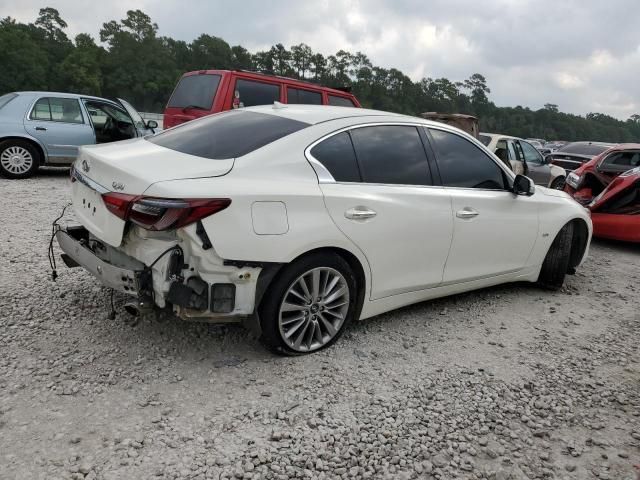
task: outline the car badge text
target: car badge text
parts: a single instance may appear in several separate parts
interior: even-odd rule
[[[112,188],[116,190],[120,190],[120,191],[124,190],[124,184],[117,182],[113,182],[112,184]]]
[[[83,160],[81,164],[81,167],[84,172],[89,172],[90,168],[90,167],[87,161],[85,160]]]

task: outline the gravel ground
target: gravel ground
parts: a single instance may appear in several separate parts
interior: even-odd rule
[[[279,358],[268,353],[243,329],[146,318],[134,322],[120,309],[125,297],[116,294],[117,318],[109,319],[109,292],[82,270],[61,268],[57,282],[51,282],[46,254],[51,222],[68,199],[67,172],[48,170],[27,181],[0,181],[3,202],[0,211],[0,430],[0,479],[398,478],[485,479],[557,478],[562,479],[636,479],[633,463],[640,463],[640,309],[640,248],[616,243],[594,242],[589,260],[560,292],[550,293],[529,285],[508,285],[412,306],[353,325],[336,346],[318,354],[297,358]]]

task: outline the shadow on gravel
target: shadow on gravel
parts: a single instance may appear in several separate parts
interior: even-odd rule
[[[597,238],[593,238],[591,244],[599,247],[618,251],[623,253],[627,253],[640,254],[640,243],[636,244],[637,243],[626,242],[614,240],[603,239]]]

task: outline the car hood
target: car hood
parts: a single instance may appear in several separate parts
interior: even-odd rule
[[[141,194],[154,183],[170,180],[223,176],[233,169],[234,159],[214,160],[182,153],[149,142],[140,138],[107,144],[81,147],[74,168],[79,172],[110,191],[132,194]]]
[[[593,199],[589,205],[590,211],[614,210],[618,213],[640,212],[640,167],[636,167],[616,177],[609,184],[598,196]]]
[[[536,190],[539,191],[548,196],[563,198],[567,198],[570,199],[571,197],[569,194],[563,191],[555,189],[553,189],[541,186],[536,186]]]

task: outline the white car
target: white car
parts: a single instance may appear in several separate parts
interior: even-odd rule
[[[480,133],[480,140],[486,147],[503,161],[508,164],[515,173],[529,176],[536,184],[547,186],[552,189],[563,190],[566,177],[566,171],[562,168],[555,165],[551,165],[534,145],[528,141],[515,137],[500,134],[486,133]]]
[[[59,228],[56,234],[66,265],[84,267],[107,286],[132,296],[131,312],[148,305],[171,308],[180,319],[242,323],[259,329],[267,346],[283,354],[307,354],[332,344],[353,319],[363,319],[412,303],[507,282],[528,281],[558,289],[585,257],[593,230],[588,212],[563,192],[535,187],[529,178],[515,175],[476,139],[451,126],[407,116],[356,108],[280,104],[235,110],[198,119],[152,136],[108,145],[83,147],[72,171],[73,209],[82,226]]]

